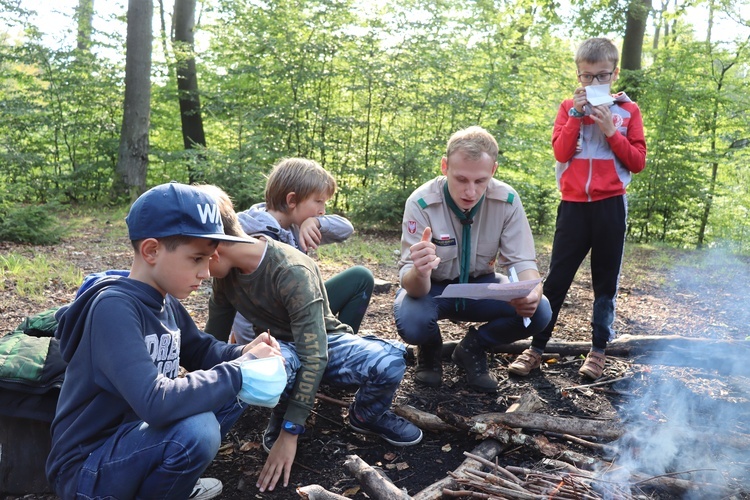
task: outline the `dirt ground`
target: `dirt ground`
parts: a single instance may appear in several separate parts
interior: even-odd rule
[[[498,394],[486,395],[467,390],[463,374],[448,360],[444,364],[443,386],[435,390],[413,384],[414,363],[412,359],[394,403],[436,414],[468,417],[491,412],[503,412],[524,393],[536,393],[543,403],[542,414],[621,422],[646,421],[678,425],[678,440],[652,431],[645,440],[632,445],[634,467],[651,475],[683,473],[680,478],[721,485],[683,494],[644,492],[651,498],[748,498],[750,472],[746,447],[684,442],[685,435],[694,432],[705,437],[721,433],[750,434],[747,424],[750,405],[747,378],[737,373],[663,365],[609,356],[603,380],[622,379],[596,387],[570,388],[591,383],[576,373],[583,360],[578,356],[564,356],[523,378],[509,375],[506,368],[515,356],[499,353],[490,355],[490,370],[500,382]],[[284,499],[298,498],[295,487],[314,484],[354,499],[368,498],[343,464],[349,455],[357,455],[370,465],[380,467],[395,484],[412,495],[445,476],[464,460],[464,452],[473,450],[481,441],[469,432],[426,432],[421,444],[405,448],[392,447],[379,439],[354,433],[346,427],[346,409],[335,403],[319,399],[300,443],[289,486],[262,493],[254,486],[266,456],[259,443],[270,410],[250,408],[235,426],[212,465],[204,475],[219,478],[225,487],[221,499],[267,498]],[[642,248],[628,250],[622,272],[615,327],[620,335],[677,335],[694,338],[744,341],[748,333],[747,260],[705,252],[705,259],[696,259],[695,253]],[[29,256],[48,254],[74,263],[85,273],[110,268],[129,268],[130,252],[120,229],[90,227],[55,247],[31,247],[0,242],[0,254],[14,252]],[[554,339],[566,341],[590,341],[589,319],[592,297],[587,261],[578,273],[555,330]],[[27,315],[72,299],[75,290],[61,289],[52,276],[44,301],[32,301],[17,294],[13,282],[6,279],[0,292],[0,332],[8,333]],[[389,289],[374,295],[361,331],[389,338],[397,338],[391,309],[397,281],[396,255],[391,265],[370,266],[377,278],[391,284]],[[523,447],[511,447],[498,457],[499,464],[541,468],[542,455]],[[209,287],[206,283],[200,291],[184,301],[199,326],[205,325]],[[444,340],[460,340],[469,325],[442,322]],[[592,457],[605,458],[601,452],[550,436],[549,440]],[[348,404],[353,393],[323,386],[320,393]],[[543,273],[547,271],[549,248],[539,247],[539,267]],[[343,266],[320,264],[325,277],[339,271]],[[398,235],[371,236],[386,240],[398,250]],[[686,456],[681,445],[692,450],[687,464],[679,459]],[[667,393],[652,394],[654,387],[669,388]],[[673,402],[690,403],[687,408],[674,409]],[[685,352],[674,352],[675,358],[693,355]],[[696,420],[675,417],[675,413],[683,416],[693,414]],[[26,498],[45,498],[37,494]]]

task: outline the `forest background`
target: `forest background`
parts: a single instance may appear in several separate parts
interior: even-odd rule
[[[75,0],[74,8],[59,14],[68,21],[50,27],[36,15],[64,6],[19,0],[0,1],[0,240],[35,239],[60,229],[54,223],[45,231],[23,231],[66,205],[125,205],[148,187],[171,180],[214,183],[226,188],[241,210],[263,199],[264,174],[283,156],[315,158],[338,179],[339,190],[327,209],[348,216],[361,229],[399,230],[404,201],[414,188],[437,174],[447,138],[456,130],[477,123],[495,135],[500,145],[498,177],[518,189],[536,234],[548,234],[553,228],[558,197],[549,137],[559,104],[577,87],[574,48],[588,36],[610,36],[621,49],[621,77],[613,89],[626,91],[642,108],[648,146],[647,167],[629,187],[629,239],[640,242],[657,241],[680,247],[719,247],[746,255],[750,250],[750,0],[575,0],[564,6],[553,0],[385,0],[374,2],[347,0],[132,0],[125,3]]]

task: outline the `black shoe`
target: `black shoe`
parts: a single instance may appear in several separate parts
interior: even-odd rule
[[[355,431],[360,433],[372,435],[377,435],[389,443],[396,446],[408,446],[417,444],[422,440],[423,434],[419,427],[389,410],[372,422],[363,422],[358,419],[352,410],[350,410],[349,417],[349,427]]]
[[[264,432],[262,438],[262,445],[265,451],[269,454],[280,434],[283,421],[283,414],[279,414],[275,411],[273,411],[269,420],[267,427]]]
[[[441,344],[423,345],[417,347],[417,363],[415,377],[415,381],[424,385],[431,387],[440,387],[442,380],[442,342]]]
[[[497,391],[497,382],[488,372],[486,352],[479,342],[477,331],[472,325],[464,338],[455,349],[452,355],[452,359],[455,364],[466,371],[468,385],[476,391],[489,393]]]

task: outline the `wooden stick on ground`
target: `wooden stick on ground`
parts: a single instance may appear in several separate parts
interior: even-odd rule
[[[301,498],[309,500],[349,500],[347,497],[331,492],[319,485],[315,484],[299,487],[295,490]]]
[[[458,487],[458,483],[454,477],[447,476],[420,491],[413,496],[414,500],[436,500],[440,498],[444,495],[444,488],[450,490]],[[472,454],[480,457],[486,460],[492,460],[504,449],[504,445],[493,439],[486,439],[472,451]],[[507,410],[533,411],[537,409],[541,406],[541,402],[535,393],[527,392],[515,403]],[[453,475],[461,476],[466,469],[476,469],[481,467],[482,463],[473,458],[467,457],[462,464],[453,471]]]
[[[344,464],[352,475],[357,479],[365,492],[371,498],[378,500],[411,500],[410,496],[391,482],[372,467],[356,455],[349,455]]]
[[[452,432],[459,431],[456,427],[449,424],[436,415],[422,411],[410,405],[398,405],[393,408],[394,413],[410,421],[422,429],[437,432],[445,431]]]
[[[593,436],[612,441],[620,438],[625,430],[615,422],[583,419],[570,417],[558,417],[529,412],[517,412],[507,413],[488,413],[475,416],[470,419],[473,431],[482,434],[489,428],[493,426],[502,425],[513,428],[537,429],[579,436]]]

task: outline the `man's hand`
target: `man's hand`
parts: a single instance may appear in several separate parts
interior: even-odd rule
[[[436,248],[435,244],[431,242],[431,227],[426,227],[420,241],[410,247],[410,256],[414,266],[402,277],[402,286],[409,296],[416,298],[422,297],[428,293],[431,287],[431,273],[440,264],[440,259],[436,254]]]
[[[254,339],[243,348],[242,354],[245,355],[249,353],[256,358],[263,358],[273,356],[281,356],[280,346],[275,338],[271,336],[269,332],[263,332]]]
[[[303,221],[299,228],[299,235],[298,242],[303,252],[306,252],[310,249],[316,249],[320,244],[322,237],[320,230],[319,221],[317,217],[309,217]]]
[[[606,137],[612,137],[617,131],[612,118],[612,114],[607,104],[593,107],[592,113],[590,116],[592,119],[599,127]]]
[[[267,490],[273,491],[283,472],[283,486],[288,487],[291,469],[296,453],[298,436],[284,431],[281,431],[271,450],[262,470],[256,485],[262,493]]]
[[[420,276],[429,278],[432,271],[440,264],[440,259],[436,254],[436,248],[435,244],[431,242],[431,227],[426,227],[420,241],[410,247],[410,255],[416,271]]]
[[[515,309],[518,315],[529,318],[533,316],[541,301],[543,294],[543,285],[541,282],[525,297],[517,298],[510,301],[510,305]],[[524,281],[536,279],[540,277],[539,273],[533,269],[528,269],[519,273],[519,280]]]

